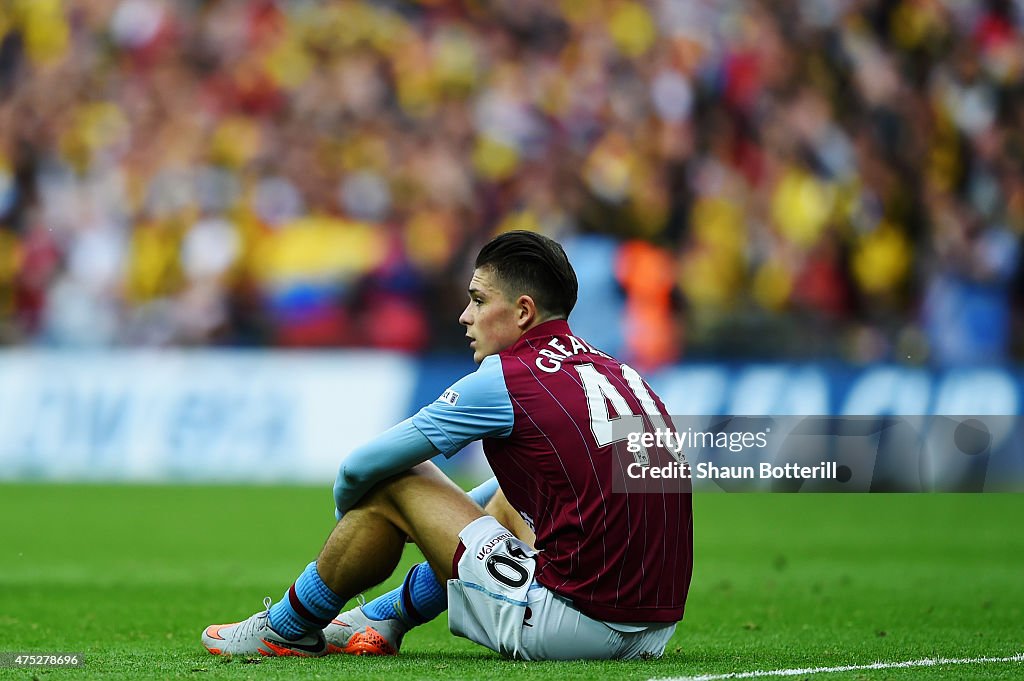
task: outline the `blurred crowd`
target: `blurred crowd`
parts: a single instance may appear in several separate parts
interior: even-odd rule
[[[1024,2],[1011,0],[378,0],[6,0],[0,11],[0,344],[79,346],[193,345],[390,348],[414,352],[465,349],[458,319],[475,249],[500,230],[532,229],[564,241],[579,271],[583,292],[573,324],[594,343],[648,368],[690,357],[816,358],[958,364],[1019,359],[1024,353],[1021,238],[1024,227]]]

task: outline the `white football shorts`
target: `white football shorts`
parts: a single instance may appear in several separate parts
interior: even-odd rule
[[[528,660],[625,659],[660,657],[675,630],[675,624],[625,625],[594,620],[576,610],[571,602],[534,581],[536,552],[490,516],[484,516],[467,525],[459,535],[465,550],[457,561],[458,579],[448,580],[449,628],[453,634],[469,639],[510,658]]]

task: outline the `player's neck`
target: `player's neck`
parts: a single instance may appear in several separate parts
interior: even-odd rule
[[[566,322],[565,318],[561,317],[550,316],[542,318],[536,318],[527,326],[521,329],[520,334],[520,339],[538,327],[549,322],[554,322],[559,321]]]

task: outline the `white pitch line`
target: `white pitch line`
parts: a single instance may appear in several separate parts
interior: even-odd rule
[[[802,668],[771,670],[762,670],[693,676],[652,679],[648,681],[718,681],[730,679],[743,679],[767,677],[782,677],[867,670],[890,669],[952,665],[995,663],[1024,662],[1024,652],[1008,657],[948,658],[929,658],[897,662],[877,662],[869,664],[828,667]]]

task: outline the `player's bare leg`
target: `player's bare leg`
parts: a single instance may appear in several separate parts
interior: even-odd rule
[[[446,590],[427,563],[420,563],[409,570],[401,586],[361,606],[357,606],[339,615],[324,630],[329,652],[359,655],[394,655],[398,653],[405,634],[412,629],[434,619],[448,608]],[[469,496],[475,503],[484,505],[484,513],[495,517],[499,522],[532,547],[535,542],[535,535],[530,527],[508,502],[503,493],[493,480],[469,492]]]
[[[442,583],[451,577],[452,561],[459,541],[458,532],[482,515],[482,510],[434,465],[427,462],[379,484],[345,515],[332,532],[315,563],[310,565],[289,590],[285,601],[236,625],[214,625],[204,630],[203,643],[212,652],[219,654],[324,655],[328,649],[321,629],[329,623],[348,599],[386,579],[397,565],[407,536],[416,543],[428,560],[437,579]],[[278,621],[272,624],[273,610],[278,612]]]
[[[317,559],[317,568],[324,582],[338,595],[348,599],[386,579],[397,565],[407,535],[419,547],[440,580],[445,581],[451,577],[453,557],[459,542],[458,533],[467,525],[483,515],[479,507],[432,463],[428,462],[378,485],[338,523]]]
[[[407,632],[438,617],[448,607],[446,586],[439,582],[429,564],[422,562],[412,567],[405,575],[400,586],[373,599],[338,615],[324,630],[328,645],[328,652],[358,655],[396,655]],[[497,481],[492,478],[468,492],[468,496],[488,514],[501,518],[517,516],[498,489]],[[529,527],[521,523],[528,533]],[[532,542],[532,532],[529,537]]]

